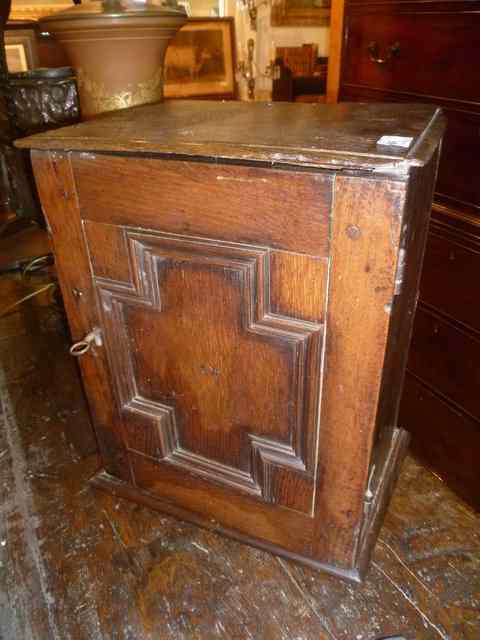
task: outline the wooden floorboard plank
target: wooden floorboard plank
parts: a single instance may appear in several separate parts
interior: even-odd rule
[[[10,608],[18,612],[17,616],[10,618],[7,613],[6,626],[12,637],[34,638],[42,635],[56,640],[60,638],[59,631],[52,613],[52,596],[48,589],[45,564],[35,526],[36,512],[28,476],[29,472],[14,409],[8,391],[4,372],[0,368],[0,399],[2,432],[4,437],[5,465],[10,467],[6,479],[7,493],[2,501],[2,522],[4,527],[0,540],[0,547],[2,551],[2,566],[7,568],[6,579],[7,597]]]
[[[372,567],[364,585],[355,588],[332,580],[326,590],[313,573],[301,568],[294,568],[294,574],[304,590],[316,601],[323,614],[329,611],[335,621],[332,633],[341,638],[351,638],[353,633],[362,638],[374,638],[382,634],[400,634],[409,639],[427,638],[448,640],[465,639],[472,640],[480,638],[480,518],[458,499],[441,481],[411,459],[407,459],[402,475],[374,553]]]
[[[78,640],[208,640],[212,639],[297,640],[373,640],[396,634],[411,640],[471,640],[480,638],[480,517],[468,509],[438,479],[409,458],[405,465],[373,558],[373,565],[363,586],[354,585],[316,572],[204,530],[90,488],[88,481],[99,465],[96,455],[81,457],[66,432],[90,428],[75,366],[67,354],[68,337],[61,315],[39,299],[25,306],[19,313],[0,320],[0,358],[3,374],[0,444],[0,491],[2,496],[0,530],[0,628],[1,640],[47,639]],[[0,294],[13,294],[16,286],[0,279]]]
[[[73,381],[78,386],[74,366],[67,353],[67,340],[60,316],[44,323],[46,310],[40,301],[26,306],[19,315],[20,331],[12,331],[11,318],[3,320],[9,327],[10,339],[1,342],[0,355],[6,380],[3,396],[12,408],[18,430],[17,448],[23,457],[21,490],[32,498],[27,519],[17,517],[22,495],[14,495],[14,519],[9,521],[5,548],[10,557],[5,563],[8,578],[4,593],[22,606],[4,608],[1,623],[2,640],[24,638],[114,638],[142,640],[146,638],[184,639],[223,638],[254,638],[279,639],[324,637],[320,623],[293,588],[272,556],[197,528],[92,490],[87,482],[99,464],[95,456],[81,461],[65,437],[65,426],[78,428],[87,423],[84,404],[69,391]],[[36,584],[29,588],[36,572],[22,569],[17,559],[29,560],[22,540],[28,532],[34,550],[39,550],[45,582],[43,590]],[[13,484],[12,468],[8,468],[6,483]],[[47,621],[40,620],[39,612],[50,612]],[[65,396],[72,402],[68,414],[64,403]],[[25,329],[24,314],[32,320]],[[12,452],[6,443],[7,456]]]

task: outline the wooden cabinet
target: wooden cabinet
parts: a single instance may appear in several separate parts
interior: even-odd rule
[[[424,6],[419,10],[418,6],[391,3],[379,10],[378,6],[362,4],[360,9],[353,4],[348,20],[348,45],[345,52],[344,67],[344,83],[383,89],[428,95],[433,102],[438,97],[468,101],[477,99],[480,80],[480,70],[473,62],[477,56],[480,27],[480,14],[473,13],[467,20],[462,12],[445,13],[441,10],[425,11]],[[459,73],[459,69],[466,64],[472,64],[472,73]]]
[[[32,148],[35,175],[53,237],[58,268],[73,338],[84,353],[80,362],[105,468],[93,479],[98,486],[322,569],[356,580],[362,576],[406,445],[405,432],[395,428],[444,119],[430,107],[388,107],[321,107],[309,105],[182,102],[134,109],[21,141]],[[377,144],[387,133],[411,140],[407,150]]]
[[[400,421],[413,434],[412,449],[476,508],[480,508],[479,471],[467,463],[470,451],[480,451],[480,405],[477,398],[478,374],[477,354],[480,342],[480,317],[478,311],[477,274],[480,268],[480,182],[477,176],[480,159],[480,69],[476,61],[480,37],[480,4],[478,0],[452,2],[445,0],[375,2],[371,0],[350,0],[345,6],[341,85],[340,96],[343,101],[423,102],[443,106],[448,123],[444,140],[421,284],[419,312],[416,320]]]

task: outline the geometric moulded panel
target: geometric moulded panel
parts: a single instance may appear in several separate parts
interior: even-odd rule
[[[261,500],[313,515],[313,507],[317,452],[323,325],[274,314],[270,310],[270,248],[116,227],[110,227],[121,237],[129,265],[122,265],[122,277],[129,272],[129,278],[120,280],[94,274],[106,349],[116,397],[123,421],[126,444],[129,450],[163,464],[174,465],[221,486],[247,493]],[[87,241],[92,254],[95,233],[87,233]],[[104,224],[88,222],[97,230]]]

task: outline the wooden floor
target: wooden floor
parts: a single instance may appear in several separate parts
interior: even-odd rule
[[[0,388],[1,410],[0,443],[0,640],[97,639],[142,640],[146,639],[369,640],[398,635],[410,640],[433,639],[480,640],[480,517],[458,500],[439,479],[408,458],[374,554],[371,570],[364,586],[356,586],[309,570],[209,532],[93,490],[87,482],[99,465],[96,455],[81,456],[93,448],[85,405],[74,362],[67,354],[68,339],[61,313],[52,308],[48,295],[25,304],[19,312],[0,319]],[[34,276],[24,283],[2,275],[0,282],[0,308],[43,283],[42,276]]]

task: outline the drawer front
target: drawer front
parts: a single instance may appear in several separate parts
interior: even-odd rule
[[[411,451],[434,470],[457,492],[476,509],[480,511],[480,493],[478,489],[480,482],[480,472],[478,462],[478,452],[480,448],[480,423],[461,412],[422,384],[411,375],[407,374],[400,409],[399,423],[412,434]]]
[[[440,316],[420,305],[416,315],[408,365],[408,369],[434,389],[477,419],[480,418],[480,409],[478,399],[478,390],[480,386],[480,369],[478,365],[480,361],[480,338],[468,332],[460,330]]]
[[[446,109],[445,114],[448,120],[448,124],[442,147],[442,153],[436,192],[458,202],[476,207],[480,216],[480,181],[478,177],[478,167],[480,159],[480,113],[472,113]],[[480,99],[480,83],[477,88]]]
[[[432,222],[426,250],[420,288],[421,300],[441,312],[479,332],[480,332],[480,309],[478,303],[478,288],[475,283],[477,275],[480,271],[480,242],[469,242],[460,235],[454,235],[439,229],[438,225]]]
[[[344,58],[344,71],[343,82],[370,87],[410,92],[459,100],[479,101],[480,67],[476,62],[478,55],[478,35],[480,31],[480,13],[458,14],[446,13],[382,13],[377,10],[370,12],[352,13],[347,20],[347,41]]]

